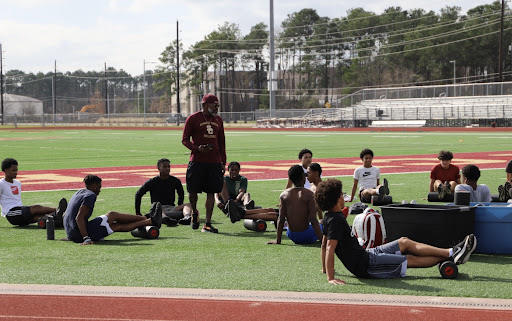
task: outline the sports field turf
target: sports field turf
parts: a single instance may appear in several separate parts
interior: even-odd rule
[[[261,234],[245,230],[241,223],[233,224],[216,208],[212,221],[220,231],[219,235],[204,234],[187,226],[162,227],[160,239],[154,240],[135,239],[128,233],[116,233],[95,246],[82,246],[69,242],[47,241],[45,231],[33,226],[21,228],[13,227],[4,219],[0,219],[0,283],[32,283],[203,288],[403,294],[416,295],[485,297],[494,298],[512,298],[510,287],[512,280],[512,256],[474,254],[466,265],[461,266],[457,280],[442,280],[436,268],[408,270],[408,277],[400,280],[367,280],[354,278],[336,259],[336,276],[348,282],[347,286],[333,286],[327,283],[325,275],[320,272],[320,245],[296,246],[284,236],[283,244],[279,246],[265,245],[267,241],[275,238],[275,230],[271,225],[266,232]],[[187,164],[189,151],[181,145],[181,131],[165,130],[48,130],[0,130],[1,158],[12,157],[18,159],[20,171],[29,170],[155,165],[157,159],[164,157],[170,158],[173,164]],[[228,161],[235,160],[242,162],[265,160],[296,160],[298,151],[306,147],[314,151],[314,158],[357,157],[364,147],[372,148],[377,157],[393,155],[434,154],[441,149],[451,150],[457,158],[457,152],[504,151],[512,154],[510,144],[512,133],[460,133],[456,132],[438,133],[419,132],[407,133],[318,132],[314,131],[293,132],[249,131],[227,131],[227,147]],[[416,200],[423,203],[428,189],[429,173],[385,174],[391,183],[392,194],[395,200]],[[103,214],[110,210],[133,213],[135,188],[128,188],[103,189],[96,204],[94,215]],[[285,180],[250,181],[249,190],[258,206],[271,207],[277,205],[279,195],[286,184]],[[74,191],[26,192],[21,195],[25,205],[36,204],[55,206],[61,197],[70,198]],[[492,192],[496,194],[496,186],[504,182],[505,172],[501,170],[484,170],[480,182],[489,185]],[[352,177],[341,177],[346,193],[352,186]],[[204,198],[200,197],[198,208],[204,218]],[[61,229],[56,231],[56,238],[64,237],[66,233]],[[149,208],[149,195],[142,201]]]

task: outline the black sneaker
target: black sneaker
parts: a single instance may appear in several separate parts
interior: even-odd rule
[[[443,200],[446,194],[445,188],[443,184],[439,184],[438,189],[438,196],[439,200]]]
[[[456,263],[456,264],[460,264],[462,256],[463,256],[467,246],[469,238],[469,235],[467,235],[461,242],[453,247],[452,261]]]
[[[512,187],[511,183],[508,181],[507,181],[504,186],[506,199],[505,202],[512,198],[512,190],[511,192]]]
[[[62,198],[59,202],[58,208],[57,208],[55,216],[55,220],[62,220],[68,204],[66,199],[64,198]]]
[[[182,225],[190,225],[191,221],[191,215],[185,215],[184,217],[179,220],[179,224]]]
[[[148,214],[150,217],[153,216],[154,212],[155,214],[157,203],[159,202],[153,202],[151,205],[150,210]]]
[[[199,227],[199,221],[198,216],[199,214],[195,212],[192,214],[191,227],[193,229],[198,229]]]
[[[228,216],[228,204],[227,202],[224,206],[224,209],[223,207],[222,211],[226,216]]]
[[[382,203],[386,195],[385,192],[385,187],[381,185],[378,189],[379,193],[378,196],[378,200],[379,204],[383,204]]]
[[[508,199],[507,198],[505,187],[502,185],[501,184],[498,188],[498,194],[500,203],[501,202],[507,202]]]
[[[151,217],[152,225],[158,228],[160,228],[162,223],[162,207],[160,202],[156,202],[155,206],[154,207],[154,212],[152,207]]]
[[[477,244],[477,240],[475,236],[471,234],[466,237],[465,242],[464,251],[457,256],[459,257],[454,257],[454,262],[457,264],[464,264],[468,261],[470,256],[473,252],[475,249]]]
[[[451,186],[449,182],[450,181],[445,181],[445,192],[447,195],[451,195],[452,193]]]
[[[212,225],[207,225],[206,223],[203,227],[201,232],[207,232],[214,233],[218,233],[218,229],[214,228]]]
[[[233,200],[229,200],[227,203],[228,216],[230,219],[232,223],[234,223],[238,221],[240,221],[241,217],[238,206]]]
[[[162,219],[162,223],[165,224],[170,227],[172,226],[176,226],[178,223],[178,221],[177,220],[167,216],[164,216]]]
[[[389,195],[389,187],[388,182],[386,178],[383,179],[384,193],[385,195]]]
[[[245,209],[248,210],[254,209],[255,205],[255,204],[254,200],[250,200],[245,206]]]

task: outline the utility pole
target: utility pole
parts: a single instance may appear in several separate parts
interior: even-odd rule
[[[105,97],[105,111],[107,115],[109,114],[108,107],[108,102],[107,89],[108,91],[107,84],[107,79],[106,74],[107,76],[107,72],[106,61],[104,65],[105,66],[104,73],[104,79]]]
[[[502,0],[501,9],[501,15],[500,32],[499,51],[499,82],[503,81],[502,69],[503,61],[503,43],[504,15],[505,0]]]
[[[53,81],[52,92],[53,90],[52,96],[53,94],[53,122],[55,126],[56,118],[56,82],[57,72],[56,65],[56,61],[55,59],[54,70],[54,76],[52,80]]]
[[[278,88],[274,88],[274,79],[275,75],[274,58],[275,54],[274,49],[274,11],[273,0],[270,0],[270,59],[269,82],[270,104],[269,108],[270,110],[270,116],[271,118],[275,117],[275,90]]]
[[[0,42],[0,95],[1,115],[1,125],[4,125],[4,109],[3,90],[3,66],[2,49],[2,45]]]
[[[177,21],[176,28],[177,28],[176,33],[177,31],[177,53],[176,51],[177,61],[176,67],[177,73],[176,83],[177,91],[177,113],[180,114],[181,114],[180,103],[180,73],[179,54],[179,47],[180,49],[179,40],[179,21]]]

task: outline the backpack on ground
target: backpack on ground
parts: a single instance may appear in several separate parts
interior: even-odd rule
[[[379,246],[385,244],[387,241],[386,237],[386,233],[384,221],[380,213],[376,210],[371,208],[366,208],[363,213],[357,215],[354,219],[352,229],[352,233],[358,240],[360,245],[365,248],[371,248]]]
[[[349,214],[353,215],[363,213],[363,212],[367,207],[368,209],[368,205],[361,202],[357,202],[353,204],[352,204],[349,209]]]

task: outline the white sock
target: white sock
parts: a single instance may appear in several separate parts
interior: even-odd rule
[[[453,254],[453,248],[450,248],[449,251],[449,256],[452,256]]]

